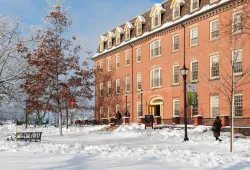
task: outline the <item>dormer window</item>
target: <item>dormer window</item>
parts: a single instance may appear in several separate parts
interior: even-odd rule
[[[142,24],[140,22],[137,26],[137,35],[143,34],[142,33]]]
[[[146,23],[146,21],[144,17],[142,16],[138,16],[135,22],[136,30],[136,35],[141,35],[143,33],[142,26],[142,25]]]
[[[173,19],[176,19],[180,17],[180,7],[177,3],[173,9]]]
[[[104,43],[102,43],[104,42],[100,43],[100,51],[101,53],[104,49]]]
[[[130,38],[131,29],[132,29],[135,27],[131,24],[133,23],[127,22],[124,28],[125,34],[125,40],[129,40]]]
[[[125,35],[125,39],[128,40],[130,39],[130,29],[127,29]]]
[[[152,10],[151,11],[150,15],[151,19],[151,27],[152,29],[157,27],[161,25],[161,13],[166,11],[162,6],[162,4],[155,4]]]
[[[199,0],[191,0],[191,12],[199,8]]]
[[[117,27],[115,33],[116,41],[116,45],[120,44],[121,40],[121,34],[125,33],[124,32],[122,28],[121,27]]]
[[[111,48],[113,44],[112,43],[113,39],[115,36],[115,34],[114,33],[110,31],[111,32],[108,32],[107,36],[108,48]]]
[[[103,36],[101,36],[99,40],[99,50],[101,53],[104,49],[104,44],[107,40],[107,37]]]
[[[108,41],[108,48],[111,48],[112,46],[112,38],[109,38]]]

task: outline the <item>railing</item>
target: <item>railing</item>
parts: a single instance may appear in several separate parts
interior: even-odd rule
[[[208,126],[212,126],[215,119],[216,118],[202,118],[202,125]]]
[[[173,119],[172,118],[170,119],[161,119],[161,124],[172,124],[173,123]]]
[[[250,118],[234,118],[233,120],[234,120],[233,124],[235,125],[233,126],[248,126],[249,128],[250,124]],[[231,120],[229,117],[229,125],[231,125]]]

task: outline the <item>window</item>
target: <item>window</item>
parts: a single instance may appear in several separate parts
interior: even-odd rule
[[[175,65],[174,67],[173,65],[173,85],[175,85],[179,84],[179,65]]]
[[[191,81],[198,81],[198,61],[192,61],[191,64]]]
[[[100,83],[100,97],[103,97],[103,83]]]
[[[109,38],[108,41],[108,48],[111,48],[112,46],[112,38]]]
[[[127,108],[126,112],[127,110],[130,114],[130,104],[127,104],[127,107],[126,110]]]
[[[116,94],[120,94],[120,79],[116,79]]]
[[[242,113],[242,94],[238,94],[234,96],[234,115],[237,117],[244,115]]]
[[[162,69],[160,68],[155,68],[157,69],[153,69],[150,74],[151,76],[151,88],[158,88],[162,86]]]
[[[136,55],[137,63],[140,62],[141,62],[141,48],[137,48],[136,51]]]
[[[211,110],[210,108],[211,114],[211,116],[214,117],[219,116],[219,96],[211,96],[210,98],[211,106]]]
[[[219,58],[216,54],[216,56],[213,56],[209,59],[211,60],[210,63],[210,67],[211,65],[210,71],[211,79],[219,78]]]
[[[111,118],[112,117],[111,106],[108,106],[108,117]]]
[[[104,42],[100,43],[100,51],[101,53],[104,49],[104,43],[102,43]]]
[[[100,62],[100,73],[103,73],[103,62]]]
[[[120,56],[116,56],[116,69],[119,69],[120,67]]]
[[[158,40],[153,42],[150,44],[150,52],[151,50],[150,56],[151,60],[153,58],[155,58],[161,55],[161,42],[162,41]]]
[[[191,11],[193,11],[199,8],[199,0],[191,0]]]
[[[157,27],[161,25],[161,15],[159,11],[157,10],[156,9],[152,17],[152,28],[153,28]]]
[[[142,86],[142,80],[140,72],[138,75],[137,73],[137,91],[140,91]]]
[[[232,29],[233,33],[238,33],[242,31],[242,12],[240,11],[241,12],[234,13],[233,16],[233,23],[232,27],[234,27]]]
[[[242,74],[242,50],[240,49],[241,50],[237,50],[233,51],[233,64],[232,64],[233,66],[234,74]]]
[[[117,34],[116,39],[116,44],[120,44],[121,35],[119,34]]]
[[[130,39],[130,29],[128,28],[125,33],[125,39],[128,40]]]
[[[118,103],[116,106],[116,114],[119,110],[120,113],[120,105]]]
[[[108,81],[108,86],[107,95],[110,96],[111,96],[112,91],[111,86],[111,81]]]
[[[210,40],[215,40],[219,39],[219,20],[217,19],[215,20],[210,22]]]
[[[129,53],[130,52],[125,53],[125,66],[129,66],[130,62]]]
[[[173,9],[173,19],[179,18],[180,16],[180,7],[178,3],[176,3],[174,8]]]
[[[125,88],[127,93],[131,92],[130,91],[130,78],[128,77],[126,77],[126,88]]]
[[[142,23],[140,21],[137,26],[137,35],[138,35],[142,34]]]
[[[218,0],[210,0],[210,3],[212,3]]]
[[[137,103],[137,113],[138,117],[142,116],[142,107],[141,103]]]
[[[179,99],[175,99],[174,101],[173,99],[173,114],[174,116],[178,115],[179,117],[180,113],[180,103]]]
[[[193,105],[195,106],[191,106],[191,108],[192,110],[191,109],[192,115],[193,116],[198,115],[198,105]]]
[[[104,116],[103,107],[100,107],[100,119],[103,118],[104,118]]]
[[[111,58],[109,58],[108,61],[108,72],[110,72],[112,68]]]
[[[174,53],[175,50],[176,51],[180,50],[179,49],[179,36],[177,33],[175,36],[174,34],[172,38],[173,42],[173,49],[172,47]]]
[[[192,47],[193,46],[197,46],[198,44],[198,28],[196,27],[191,29],[190,30],[190,46]]]

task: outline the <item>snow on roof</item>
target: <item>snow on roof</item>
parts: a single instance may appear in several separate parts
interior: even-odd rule
[[[109,31],[108,33],[109,37],[114,38],[115,36],[115,34],[113,32]]]
[[[175,24],[177,24],[181,23],[181,22],[191,18],[192,17],[199,15],[199,14],[207,11],[216,7],[217,6],[221,5],[230,1],[232,0],[221,0],[219,3],[210,5],[210,4],[203,6],[203,8],[201,10],[197,11],[192,14],[188,14],[182,17],[177,20],[168,22],[150,32],[145,32],[140,36],[134,37],[129,40],[130,41],[123,42],[116,46],[113,46],[113,47],[109,49],[105,49],[103,52],[99,53],[98,52],[91,58],[93,59],[98,57],[99,56],[114,50],[119,48],[123,46],[136,41],[145,37],[153,34],[154,33],[164,29],[169,28]]]
[[[107,37],[102,35],[101,34],[100,39],[105,42],[106,40],[107,42]]]
[[[181,4],[185,4],[185,0],[179,0],[177,1]]]
[[[117,27],[116,30],[117,31],[120,33],[124,33],[124,31],[121,27]]]
[[[161,3],[155,3],[156,8],[161,11],[167,11],[163,8]]]
[[[138,19],[141,23],[145,23],[146,21],[144,17],[143,16],[139,16],[137,17]]]
[[[131,22],[126,22],[127,27],[131,29],[134,28],[134,27]]]

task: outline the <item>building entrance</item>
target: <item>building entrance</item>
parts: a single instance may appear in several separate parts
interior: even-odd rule
[[[152,98],[150,101],[148,108],[148,114],[153,114],[155,116],[159,116],[163,117],[163,100],[161,98],[157,97],[156,98]]]

